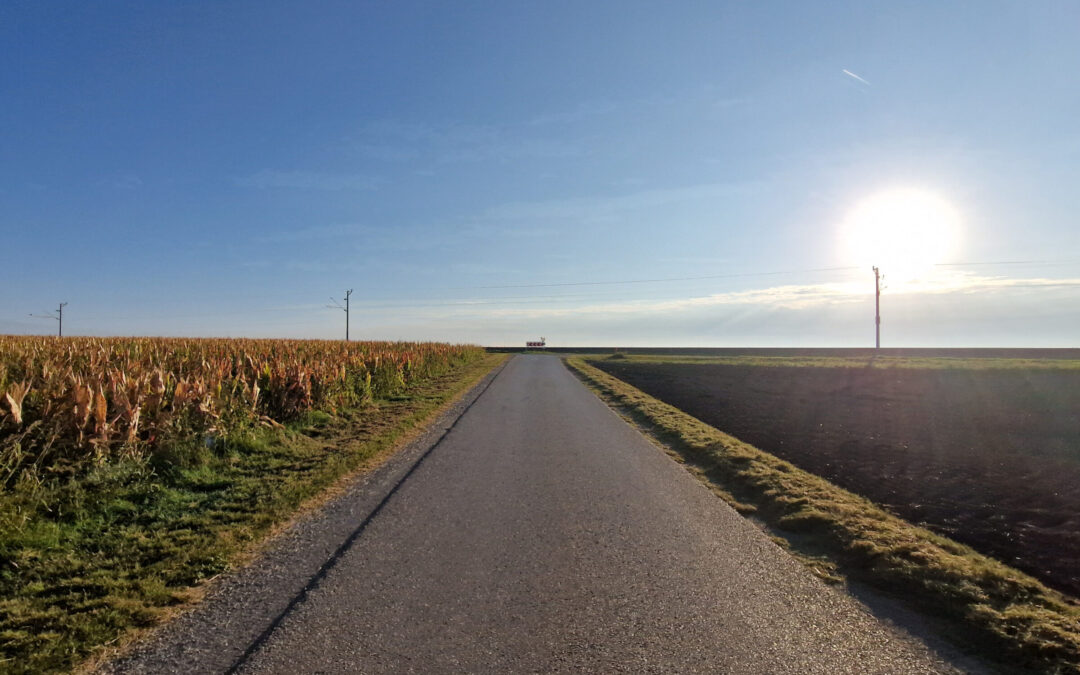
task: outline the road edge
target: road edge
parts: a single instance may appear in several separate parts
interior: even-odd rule
[[[214,580],[200,602],[111,654],[103,654],[84,663],[77,671],[103,674],[177,672],[233,672],[292,608],[303,602],[306,593],[329,569],[337,559],[362,533],[363,529],[421,462],[434,450],[468,410],[512,360],[512,356],[501,361],[472,384],[434,410],[429,419],[403,438],[374,465],[361,466],[309,501],[286,524],[269,534],[252,557],[238,568]]]
[[[889,597],[902,597],[913,609],[962,633],[958,648],[1003,661],[1016,668],[1034,668],[1042,672],[1080,672],[1080,610],[1068,604],[1064,597],[1023,573],[957,543],[892,516],[874,504],[718,430],[600,370],[580,358],[569,357],[563,362],[605,403],[745,516],[761,521],[772,535],[787,535],[789,551],[796,543],[814,551],[812,556],[794,555],[823,578],[840,573],[857,581],[853,595],[862,584]]]

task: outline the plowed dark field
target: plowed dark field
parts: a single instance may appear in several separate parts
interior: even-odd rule
[[[997,370],[845,368],[598,361],[594,365],[723,431],[883,505],[900,516],[948,536],[1021,569],[1074,596],[1080,596],[1080,370]]]

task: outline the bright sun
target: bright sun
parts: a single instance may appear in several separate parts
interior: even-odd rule
[[[919,189],[898,188],[877,193],[858,203],[843,222],[842,235],[848,259],[857,265],[877,266],[893,280],[898,281],[920,277],[951,254],[959,234],[960,222],[959,214],[951,204],[933,193]]]

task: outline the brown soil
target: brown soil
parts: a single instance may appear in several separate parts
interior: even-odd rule
[[[1064,592],[1080,597],[1080,371],[944,370],[781,367],[597,361],[594,365],[721,430],[887,507],[905,519],[919,523],[1023,570]]]

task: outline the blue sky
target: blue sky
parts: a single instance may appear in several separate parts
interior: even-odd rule
[[[620,2],[94,2],[7,2],[0,6],[0,242],[0,333],[50,332],[56,322],[30,317],[65,301],[65,334],[340,337],[345,316],[324,306],[352,287],[352,336],[516,344],[542,336],[559,345],[865,346],[873,341],[873,263],[848,251],[845,226],[857,205],[900,188],[931,193],[955,210],[954,244],[914,278],[891,283],[882,296],[884,346],[1076,346],[1080,322],[1080,94],[1080,4],[1073,2],[654,3]]]

